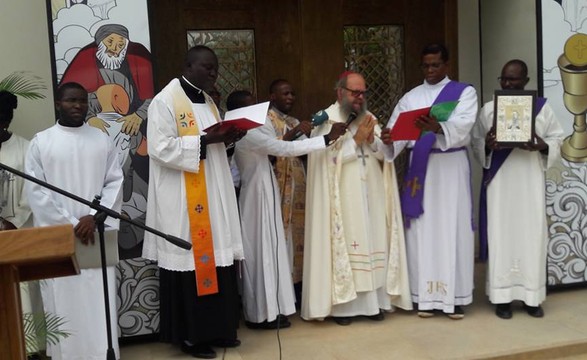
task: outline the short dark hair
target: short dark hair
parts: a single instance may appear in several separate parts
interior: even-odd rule
[[[521,67],[523,77],[526,78],[528,77],[528,69],[527,65],[523,60],[517,59],[513,59],[509,61],[504,65],[504,68],[509,65],[517,65]]]
[[[81,84],[74,82],[70,82],[62,84],[61,84],[57,90],[56,95],[56,99],[57,101],[62,100],[64,94],[66,90],[71,89],[78,89],[82,90],[87,93],[87,91]]]
[[[17,108],[18,101],[16,95],[8,91],[2,90],[0,93],[0,121],[5,121],[10,122],[13,117],[13,110]]]
[[[4,90],[0,90],[0,113],[5,114],[12,113],[12,112],[18,105],[18,100],[14,94],[9,91]]]
[[[184,62],[184,65],[187,67],[196,59],[201,52],[207,51],[215,55],[216,56],[215,52],[210,48],[204,45],[195,45],[187,51]]]
[[[277,87],[283,84],[290,84],[288,80],[281,78],[272,81],[269,87],[269,94],[273,94],[277,91]]]
[[[246,105],[245,101],[247,97],[253,97],[252,93],[250,91],[246,90],[236,90],[229,94],[226,101],[226,107],[228,111],[240,108]]]
[[[438,43],[434,43],[428,45],[423,48],[421,55],[423,57],[426,55],[432,54],[436,54],[440,53],[441,55],[441,59],[446,63],[449,59],[449,54],[447,48],[442,44]]]

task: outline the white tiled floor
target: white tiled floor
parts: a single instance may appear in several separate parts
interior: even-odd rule
[[[457,322],[441,315],[428,319],[420,319],[413,313],[399,311],[386,315],[386,320],[377,323],[367,319],[357,319],[350,326],[342,327],[329,320],[322,322],[305,322],[297,316],[291,316],[292,327],[279,331],[282,359],[336,359],[340,360],[371,359],[462,359],[483,358],[559,346],[587,343],[587,288],[551,293],[543,305],[546,316],[542,319],[531,318],[518,306],[511,320],[501,320],[494,315],[494,309],[484,295],[483,265],[478,264],[476,281],[477,287],[473,305],[465,308],[466,318]],[[238,333],[243,345],[235,349],[218,349],[218,358],[233,359],[279,359],[279,345],[276,331],[249,330],[242,325]],[[168,344],[153,342],[121,346],[121,356],[123,360],[187,359],[191,358]],[[551,353],[538,358],[556,358],[562,356]],[[574,353],[572,359],[587,358],[587,354],[583,355]],[[587,345],[576,345],[575,352],[577,347],[587,349]]]

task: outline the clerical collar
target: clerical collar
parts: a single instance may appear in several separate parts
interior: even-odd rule
[[[196,86],[192,84],[189,80],[182,75],[182,79],[189,85],[193,88],[198,91],[198,94],[201,94],[203,90]]]
[[[204,103],[206,102],[204,94],[204,91],[196,87],[188,81],[183,76],[178,80],[180,81],[180,85],[192,103]]]

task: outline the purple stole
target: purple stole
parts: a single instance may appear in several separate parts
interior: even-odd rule
[[[508,157],[513,150],[514,149],[505,149],[493,151],[490,167],[487,169],[483,169],[483,174],[480,193],[479,218],[479,230],[480,252],[479,257],[481,261],[486,261],[488,257],[487,211],[487,190],[488,186]],[[546,103],[546,98],[536,98],[534,113],[534,117],[536,117]]]
[[[432,133],[426,133],[417,140],[412,150],[412,156],[404,185],[404,189],[401,195],[401,205],[406,227],[410,227],[410,220],[417,218],[424,213],[423,204],[424,185],[426,176],[428,162],[432,147],[436,140],[436,134]],[[451,101],[457,101],[466,87],[471,85],[454,81],[450,81],[441,91],[433,103],[433,105],[444,102]]]

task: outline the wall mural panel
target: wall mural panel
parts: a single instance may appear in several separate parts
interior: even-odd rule
[[[89,93],[89,108],[87,122],[107,134],[115,145],[124,174],[122,215],[144,224],[147,198],[148,164],[146,129],[148,107],[154,94],[147,5],[147,0],[93,0],[51,0],[56,87],[65,82],[79,82]],[[119,317],[119,337],[158,333],[159,322],[158,267],[154,264],[141,258],[144,231],[121,221],[118,242],[121,261],[117,268],[117,298]]]
[[[577,284],[585,285],[587,281],[587,205],[587,132],[585,132],[585,112],[587,108],[587,24],[587,2],[578,0],[538,0],[536,5],[541,7],[542,18],[538,19],[542,29],[542,67],[544,95],[555,112],[568,137],[561,148],[562,159],[558,166],[548,171],[546,185],[547,215],[549,227],[549,238],[547,261],[547,270],[548,286],[553,287]]]

